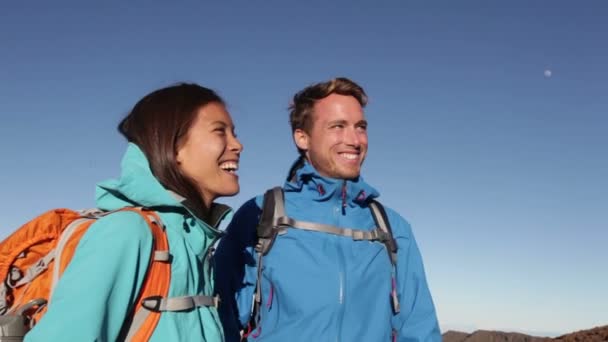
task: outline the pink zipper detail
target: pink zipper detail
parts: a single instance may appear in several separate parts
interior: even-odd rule
[[[250,336],[254,338],[258,338],[260,335],[262,331],[262,327],[260,327],[262,326],[258,327],[254,333],[250,334]]]
[[[341,192],[342,202],[342,207],[343,209],[346,208],[346,181],[344,181],[342,188],[342,194]]]
[[[317,189],[319,193],[321,196],[325,195],[325,191],[323,186],[322,184],[318,184],[317,187]]]

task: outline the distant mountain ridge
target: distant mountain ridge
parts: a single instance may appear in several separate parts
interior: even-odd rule
[[[443,334],[443,342],[550,342],[608,342],[608,325],[585,330],[583,330],[567,334],[554,338],[533,336],[519,333],[482,330],[478,330],[472,333],[468,333],[456,331],[448,331]]]

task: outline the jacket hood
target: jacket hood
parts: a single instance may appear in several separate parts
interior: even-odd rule
[[[135,144],[129,143],[125,154],[121,163],[121,176],[117,179],[111,179],[98,183],[96,189],[96,204],[99,209],[111,211],[127,206],[138,206],[151,208],[158,207],[173,207],[178,210],[182,210],[186,209],[190,212],[184,204],[185,199],[177,194],[164,188],[157,179],[153,175],[148,161],[142,150]],[[219,222],[230,210],[228,206],[214,203],[210,209],[211,211],[209,217],[208,222],[212,227],[216,227]]]
[[[307,192],[313,200],[322,201],[334,197],[341,198],[344,204],[351,206],[360,205],[379,196],[378,191],[364,181],[362,176],[349,180],[326,177],[322,176],[318,172],[307,160],[300,158],[293,165],[289,177],[286,182],[284,187],[286,191],[292,191]]]
[[[117,179],[111,179],[97,183],[96,194],[96,203],[99,208],[105,210],[114,210],[126,206],[141,206],[145,207],[168,206],[181,206],[178,198],[173,196],[169,191],[165,189],[153,175],[148,161],[143,152],[136,144],[129,143],[125,154],[121,162],[121,176]]]

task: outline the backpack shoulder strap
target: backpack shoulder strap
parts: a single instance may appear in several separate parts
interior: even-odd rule
[[[146,276],[136,302],[131,322],[126,333],[125,341],[145,341],[149,340],[155,329],[162,313],[168,311],[182,311],[204,306],[217,308],[219,304],[219,296],[198,295],[174,297],[168,297],[171,278],[171,255],[164,225],[156,212],[142,208],[126,208],[125,210],[137,211],[142,215],[148,224],[154,236],[154,246]]]
[[[242,337],[246,338],[250,334],[252,329],[258,326],[260,314],[259,310],[261,301],[261,285],[260,285],[263,262],[263,258],[270,250],[280,230],[278,222],[280,218],[285,216],[284,199],[283,189],[277,186],[266,191],[263,198],[262,210],[256,230],[257,236],[257,241],[255,249],[258,254],[257,261],[257,274],[249,323],[249,331]]]
[[[131,323],[127,332],[125,341],[145,341],[149,340],[160,318],[161,312],[148,310],[143,305],[144,299],[151,297],[156,297],[167,298],[171,279],[171,271],[169,247],[168,240],[165,232],[165,228],[159,216],[156,212],[147,210],[140,208],[125,208],[122,210],[136,212],[140,214],[147,223],[153,235],[153,246],[147,271],[143,284],[136,301]]]
[[[257,232],[258,242],[256,246],[256,251],[265,256],[270,250],[278,233],[278,219],[285,216],[284,199],[283,189],[280,187],[275,187],[268,190],[264,194],[261,217],[257,227]]]
[[[391,298],[393,310],[395,314],[400,313],[400,305],[397,292],[396,276],[397,254],[398,246],[394,238],[385,208],[381,203],[373,199],[369,204],[370,209],[375,222],[379,229],[388,234],[388,238],[384,240],[384,242],[392,264],[392,268],[391,285],[392,285]]]
[[[293,220],[285,215],[284,193],[281,187],[275,187],[265,191],[260,219],[257,228],[258,241],[256,247],[258,253],[257,272],[257,278],[251,316],[250,325],[257,326],[259,319],[259,307],[261,303],[261,288],[260,283],[263,257],[268,253],[281,230],[288,226],[296,227],[300,229],[322,232],[351,237],[355,239],[374,240],[380,240],[385,244],[392,266],[392,304],[395,314],[401,310],[396,289],[396,282],[395,278],[398,246],[394,238],[385,208],[379,201],[372,200],[369,205],[374,220],[379,230],[384,233],[381,237],[376,230],[370,232],[336,227],[315,223]]]
[[[372,211],[372,215],[377,226],[380,229],[387,234],[388,234],[388,238],[384,242],[389,253],[389,256],[393,265],[396,265],[397,259],[397,251],[398,247],[396,242],[393,236],[392,230],[384,206],[379,202],[373,199],[369,204],[370,210]]]

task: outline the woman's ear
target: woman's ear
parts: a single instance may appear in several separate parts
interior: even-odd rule
[[[183,157],[182,149],[180,147],[176,153],[175,158],[177,165],[180,165],[182,163]]]

